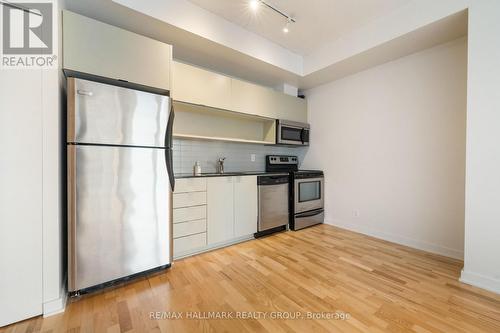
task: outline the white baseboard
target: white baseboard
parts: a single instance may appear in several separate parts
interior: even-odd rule
[[[325,223],[328,224],[360,233],[385,240],[421,250],[457,259],[463,260],[464,255],[463,250],[458,250],[427,242],[385,232],[360,225],[354,224],[339,220],[333,219],[335,220],[325,220]]]
[[[46,302],[43,303],[43,318],[47,317],[61,313],[65,311],[66,304],[67,300],[66,279],[64,279],[64,282],[61,290],[59,294],[60,297],[56,299]]]
[[[476,273],[462,270],[460,279],[459,280],[464,283],[477,287],[500,294],[500,280],[490,277],[486,276]]]

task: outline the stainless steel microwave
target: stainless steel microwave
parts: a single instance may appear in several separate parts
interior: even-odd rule
[[[276,143],[286,145],[293,145],[308,146],[309,144],[310,125],[306,123],[295,122],[286,120],[277,120],[277,132]]]

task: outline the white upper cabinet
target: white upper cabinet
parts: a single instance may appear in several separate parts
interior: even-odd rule
[[[233,111],[240,113],[273,119],[283,119],[301,122],[307,122],[307,105],[305,100],[276,91],[270,88],[226,76],[193,66],[173,61],[173,86],[172,93],[173,99],[177,101]]]
[[[233,79],[231,87],[231,109],[235,111],[252,114],[264,117],[279,119],[283,119],[307,123],[307,104],[304,99],[284,94],[275,90],[239,80]]]
[[[234,221],[235,237],[239,237],[251,235],[257,232],[258,199],[257,188],[257,176],[245,176],[241,177],[234,177]]]
[[[222,75],[185,64],[177,62],[173,62],[173,99],[179,101],[229,110],[231,107],[231,78]]]
[[[272,89],[232,78],[231,109],[239,112],[277,119],[282,119],[300,122],[307,122],[307,104],[305,100],[276,91]]]
[[[239,80],[233,78],[232,82],[231,105],[232,110],[244,113],[249,114],[272,118],[276,118],[276,109],[278,105],[277,93],[270,89],[265,87]]]
[[[275,110],[277,119],[282,119],[299,122],[307,123],[307,103],[305,99],[300,98],[285,94],[278,93],[277,96],[276,108]]]
[[[68,70],[95,75],[107,78],[123,80],[133,83],[166,90],[170,90],[171,84],[171,78],[172,46],[98,21],[67,11],[63,11],[63,68]]]

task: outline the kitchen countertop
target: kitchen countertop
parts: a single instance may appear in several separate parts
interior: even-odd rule
[[[255,171],[247,171],[243,172],[226,172],[222,174],[216,173],[202,173],[201,175],[197,176],[196,176],[191,173],[180,173],[174,174],[174,178],[178,179],[187,178],[191,178],[214,177],[225,177],[238,176],[261,175],[288,175],[288,173],[284,172],[275,172]]]

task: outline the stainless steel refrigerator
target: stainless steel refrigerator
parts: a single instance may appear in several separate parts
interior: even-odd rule
[[[174,115],[169,97],[162,95],[75,78],[68,78],[67,140],[68,208],[68,286],[70,292],[76,292],[161,267],[168,267],[172,261],[172,193],[174,186],[172,162],[172,128]]]

